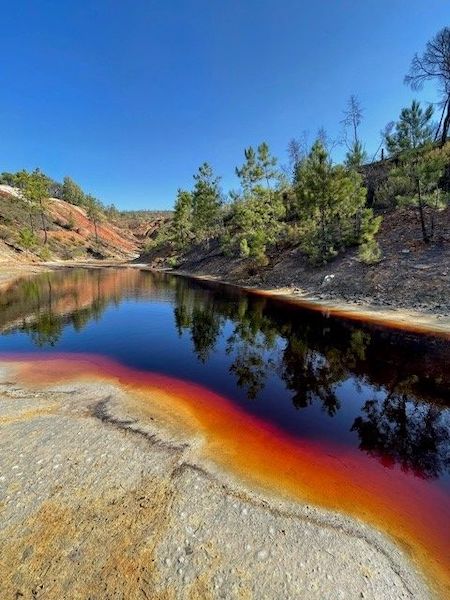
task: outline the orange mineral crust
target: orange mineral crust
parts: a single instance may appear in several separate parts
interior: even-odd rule
[[[230,400],[199,385],[154,373],[138,371],[101,357],[86,355],[60,355],[30,355],[0,356],[1,360],[17,362],[19,378],[25,383],[42,385],[77,379],[104,380],[120,385],[146,402],[163,405],[172,418],[182,413],[181,423],[186,426],[186,414],[191,421],[190,429],[198,432],[204,440],[202,452],[207,459],[237,475],[254,486],[274,491],[287,497],[349,514],[370,523],[396,539],[424,569],[433,585],[439,588],[444,597],[450,597],[450,503],[448,493],[438,484],[392,466],[387,466],[357,449],[332,443],[307,440],[294,437],[265,421],[247,413]]]

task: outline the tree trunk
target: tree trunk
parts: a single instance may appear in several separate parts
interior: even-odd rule
[[[324,257],[326,256],[327,252],[326,228],[325,217],[325,211],[322,207],[321,210],[321,233],[322,241],[321,239],[322,253],[322,259],[325,263]]]
[[[47,226],[45,220],[44,212],[42,202],[40,203],[41,211],[41,218],[44,231],[44,244],[47,244],[48,237],[47,230]]]
[[[443,146],[446,142],[448,137],[448,133],[450,126],[450,95],[447,99],[447,110],[443,125],[442,131],[441,142],[441,146]]]
[[[443,107],[438,125],[435,133],[434,140],[435,142],[439,139],[443,122],[447,107],[448,105],[449,99],[448,97],[443,106]]]

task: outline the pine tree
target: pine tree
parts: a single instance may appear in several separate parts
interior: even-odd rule
[[[355,140],[350,147],[346,154],[345,165],[350,169],[357,169],[363,165],[366,158],[366,153],[361,142],[359,140]]]
[[[309,155],[300,166],[295,190],[297,199],[296,216],[300,221],[301,235],[301,245],[312,261],[317,263],[326,262],[346,246],[360,243],[364,232],[363,225],[367,227],[372,216],[370,211],[365,213],[366,192],[359,174],[355,171],[350,171],[341,166],[333,166],[326,150],[321,142],[317,141],[313,146]],[[363,224],[362,214],[366,217]]]
[[[269,147],[266,142],[262,142],[257,149],[257,159],[258,165],[270,192],[272,190],[272,186],[273,180],[278,177],[278,173],[276,168],[277,162],[276,157],[272,156],[270,153]]]
[[[398,165],[390,172],[389,183],[396,196],[397,204],[411,206],[417,209],[419,216],[423,241],[428,244],[434,236],[435,216],[436,212],[443,209],[447,203],[444,193],[438,187],[449,159],[447,148],[434,149],[430,141],[428,144],[417,150],[410,150],[402,155]],[[428,219],[426,213],[428,207],[430,215]]]
[[[178,191],[174,209],[174,214],[172,226],[173,230],[173,236],[175,243],[179,249],[185,248],[191,238],[193,225],[192,220],[192,195],[190,192],[179,189]]]
[[[232,207],[231,226],[233,233],[232,245],[238,250],[241,256],[254,258],[259,265],[267,264],[267,247],[277,241],[283,226],[282,219],[285,214],[285,207],[279,191],[271,191],[262,187],[254,189],[253,195],[237,199]]]
[[[256,187],[261,187],[262,182],[265,182],[269,191],[272,190],[275,181],[279,178],[279,174],[276,168],[277,162],[276,157],[272,156],[267,142],[262,142],[257,148],[256,152],[251,146],[244,150],[245,161],[241,168],[237,167],[235,171],[241,182],[242,189],[245,195],[250,195]]]
[[[244,150],[245,161],[241,168],[235,167],[236,174],[240,180],[244,195],[250,195],[254,189],[255,185],[259,184],[264,177],[264,173],[262,167],[259,163],[254,148],[250,146]]]
[[[387,134],[385,139],[387,148],[390,155],[395,155],[405,151],[414,150],[428,143],[432,140],[433,131],[431,121],[433,114],[433,108],[430,104],[424,111],[421,107],[419,102],[415,100],[411,103],[411,107],[403,108],[400,114],[399,120],[395,125],[395,132],[391,134]]]
[[[48,238],[48,232],[46,219],[47,203],[49,192],[49,180],[39,169],[35,169],[32,173],[22,172],[21,187],[22,193],[28,205],[30,213],[30,218],[32,223],[32,213],[38,213],[41,217],[42,226],[44,233],[44,244],[47,244]]]
[[[71,204],[79,206],[87,206],[86,196],[80,186],[75,183],[70,177],[66,176],[63,181],[62,190],[62,199]]]
[[[194,177],[195,183],[192,195],[192,230],[198,242],[209,238],[217,233],[220,220],[222,203],[219,185],[220,178],[216,177],[210,165],[205,162],[199,167],[198,172]]]
[[[236,172],[241,181],[242,194],[235,197],[231,210],[230,226],[231,232],[224,245],[234,253],[238,252],[242,257],[251,257],[260,265],[267,264],[267,247],[276,242],[283,227],[282,219],[285,215],[285,208],[281,192],[273,187],[279,176],[276,169],[277,159],[271,155],[268,145],[264,142],[258,146],[256,153],[251,146],[244,150],[245,162],[241,168],[236,168]]]
[[[93,223],[94,227],[96,244],[98,245],[98,225],[103,215],[101,209],[100,205],[97,199],[89,194],[85,196],[86,209],[86,213],[91,222]]]

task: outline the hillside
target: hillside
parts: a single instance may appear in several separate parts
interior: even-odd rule
[[[172,211],[134,210],[120,212],[114,220],[114,223],[119,226],[121,230],[128,231],[144,246],[150,240],[156,238],[159,230],[170,223],[173,213]]]
[[[19,261],[59,260],[108,259],[127,260],[139,256],[140,241],[130,228],[118,226],[103,216],[97,224],[97,232],[94,224],[87,216],[85,209],[56,198],[50,198],[46,203],[45,223],[48,230],[48,243],[43,245],[43,228],[40,215],[30,217],[25,204],[21,199],[18,190],[8,185],[0,185],[0,262]],[[31,218],[36,237],[36,243],[30,244],[21,236],[21,232],[30,228]]]
[[[377,306],[415,309],[450,315],[450,207],[440,214],[434,243],[426,245],[421,238],[417,212],[413,209],[382,210],[383,221],[377,239],[382,255],[380,263],[370,265],[364,264],[358,257],[357,248],[351,248],[324,266],[311,266],[299,247],[288,245],[273,247],[268,252],[269,264],[263,268],[250,259],[228,257],[223,254],[217,241],[198,245],[183,254],[170,253],[170,247],[166,244],[140,256],[138,261],[147,263],[156,268],[176,266],[176,270],[199,275],[211,276],[237,284],[268,289],[287,288],[286,291],[300,296],[307,295],[323,300],[333,299],[350,303],[359,303]]]

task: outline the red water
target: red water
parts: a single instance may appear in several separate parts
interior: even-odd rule
[[[203,456],[259,488],[354,516],[377,527],[396,540],[422,568],[444,597],[450,597],[450,504],[448,495],[443,488],[398,467],[388,458],[380,461],[357,449],[331,441],[317,441],[297,438],[259,417],[248,413],[231,400],[202,386],[164,375],[132,369],[106,358],[81,354],[23,355],[0,355],[1,360],[14,361],[19,369],[19,378],[25,383],[36,385],[79,379],[110,381],[119,384],[145,404],[162,406],[172,417],[180,414],[180,428],[188,426],[204,436]]]

